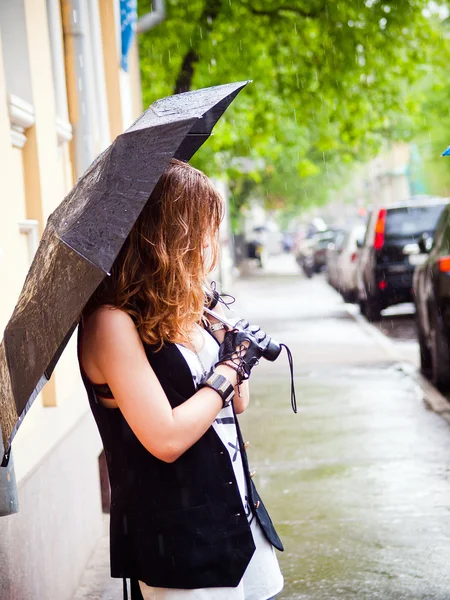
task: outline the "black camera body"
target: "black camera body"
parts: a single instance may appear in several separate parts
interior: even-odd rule
[[[255,325],[250,331],[253,339],[260,349],[263,358],[272,362],[276,360],[282,351],[281,345],[272,338],[263,332]],[[247,336],[249,331],[245,329],[249,325],[245,320],[240,320],[235,323],[229,321],[209,308],[205,307],[205,312],[224,324],[226,327],[240,331],[246,331]]]

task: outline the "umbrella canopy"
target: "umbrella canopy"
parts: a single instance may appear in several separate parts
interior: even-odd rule
[[[120,135],[91,165],[69,194],[49,218],[38,249],[12,316],[6,327],[0,349],[0,423],[5,451],[2,466],[7,465],[12,440],[26,412],[47,381],[78,323],[82,309],[101,281],[110,270],[125,240],[164,170],[173,157],[187,161],[207,139],[217,121],[238,93],[249,82],[238,82],[184,93],[158,100],[147,109],[126,132]]]

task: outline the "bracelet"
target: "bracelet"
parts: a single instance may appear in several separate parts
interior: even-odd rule
[[[225,329],[225,325],[223,323],[219,322],[212,324],[209,327],[209,331],[211,332],[215,332],[220,330]]]
[[[234,387],[228,379],[224,376],[220,374],[214,372],[198,387],[202,388],[205,387],[209,387],[215,390],[220,396],[222,400],[222,408],[228,407],[234,397]]]
[[[243,381],[247,380],[249,378],[249,374],[246,372],[241,363],[236,364],[232,359],[226,359],[215,364],[215,367],[222,365],[227,366],[233,369],[237,374],[237,381],[236,385],[239,386],[241,385]]]

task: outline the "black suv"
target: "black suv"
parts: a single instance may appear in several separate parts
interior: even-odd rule
[[[423,236],[419,243],[421,250],[428,253],[426,261],[423,265],[417,268],[414,274],[414,298],[416,306],[416,315],[422,372],[442,391],[448,391],[450,387],[450,243],[450,205],[446,205],[442,214],[433,237]]]
[[[358,299],[361,311],[370,321],[378,321],[381,317],[381,310],[391,305],[412,301],[412,289],[413,273],[416,266],[423,263],[427,256],[420,249],[418,243],[423,234],[433,235],[436,226],[443,209],[448,201],[442,198],[419,197],[411,198],[408,202],[378,208],[371,214],[365,236],[360,248],[357,272],[358,292]]]

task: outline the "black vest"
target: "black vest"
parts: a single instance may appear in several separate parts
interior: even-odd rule
[[[82,378],[88,394],[90,405],[104,445],[111,486],[111,512],[110,533],[111,577],[138,579],[150,586],[187,589],[211,587],[234,587],[238,585],[255,550],[253,538],[242,503],[229,454],[212,426],[198,441],[173,463],[166,463],[153,456],[139,441],[118,409],[109,409],[97,402],[93,386],[82,371]],[[151,346],[145,346],[147,356],[173,408],[181,404],[195,393],[191,372],[179,349],[173,344],[167,344],[157,353]],[[241,433],[237,424],[239,443],[246,475],[250,504],[268,540],[279,550],[284,549],[249,474],[248,464]]]

